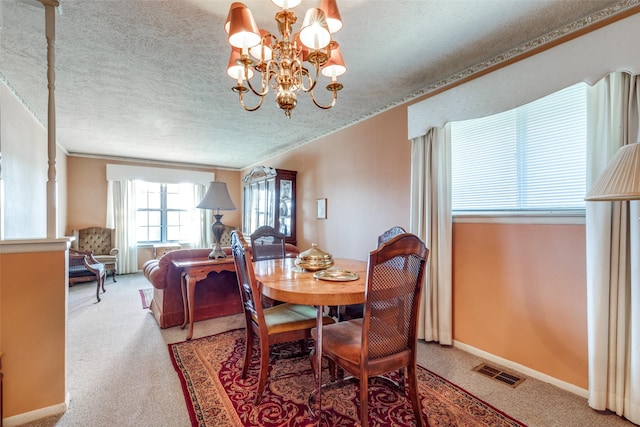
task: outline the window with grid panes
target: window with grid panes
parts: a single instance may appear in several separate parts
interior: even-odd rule
[[[188,241],[193,230],[191,225],[194,219],[194,196],[195,186],[191,184],[168,184],[136,181],[136,201],[137,215],[136,222],[138,243],[156,243]]]

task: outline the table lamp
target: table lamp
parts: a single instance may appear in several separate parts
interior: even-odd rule
[[[224,224],[221,222],[222,214],[220,214],[220,210],[235,210],[236,208],[230,197],[226,184],[227,183],[216,181],[210,183],[209,187],[204,197],[196,208],[215,210],[214,216],[216,220],[211,226],[214,242],[213,250],[209,255],[210,259],[226,258],[226,254],[221,247],[220,240],[225,228]]]

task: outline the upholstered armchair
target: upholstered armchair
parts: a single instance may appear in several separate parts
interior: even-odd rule
[[[96,260],[104,265],[107,273],[111,272],[113,282],[116,282],[117,266],[117,258],[119,251],[115,246],[114,241],[114,229],[98,227],[91,227],[72,231],[75,238],[72,244],[72,248],[77,250],[91,252]]]
[[[238,227],[233,226],[225,225],[225,229],[220,239],[220,246],[224,248],[225,247],[230,247],[231,245],[231,233]]]

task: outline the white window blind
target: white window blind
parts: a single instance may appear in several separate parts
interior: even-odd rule
[[[493,211],[560,211],[585,209],[584,201],[586,182],[586,84],[580,83],[520,107],[488,117],[451,123],[452,157],[452,209],[454,213]]]

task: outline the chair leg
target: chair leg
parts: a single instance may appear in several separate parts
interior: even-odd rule
[[[100,296],[99,297],[101,286],[102,288],[103,293],[106,292],[105,286],[106,276],[106,271],[105,273],[103,269],[103,274],[97,274],[96,278],[97,284],[97,288],[96,293],[97,301],[99,302],[101,301]]]
[[[416,367],[415,363],[410,363],[408,369],[407,382],[408,380],[409,395],[412,405],[414,413],[416,420],[416,426],[421,427],[424,425],[422,411],[418,389],[416,375]]]
[[[269,350],[269,344],[267,340],[260,339],[260,364],[259,371],[258,386],[256,394],[255,403],[257,406],[260,402],[266,385],[267,380],[269,364],[269,359],[270,355]]]
[[[405,368],[400,368],[398,371],[398,380],[397,382],[400,393],[404,393],[405,389],[405,381],[406,377],[405,372]]]
[[[253,347],[253,332],[250,326],[246,326],[245,347],[245,354],[243,366],[242,371],[242,379],[246,378],[247,373],[248,369],[251,359]]]
[[[360,411],[359,415],[360,417],[361,427],[368,427],[368,378],[361,376],[359,385],[360,391]]]
[[[116,277],[117,271],[115,268],[112,272],[112,278],[114,283],[117,282]]]
[[[96,277],[96,282],[97,286],[96,291],[97,302],[100,302],[101,300],[99,294],[100,294],[101,278],[99,274],[97,274]]]
[[[315,376],[316,368],[316,364],[315,349],[315,345],[311,350],[309,356],[309,360],[311,367],[312,371],[314,374]]]
[[[329,364],[330,380],[331,382],[335,382],[337,379],[336,373],[337,371],[337,365],[333,359],[329,358],[328,359]],[[343,372],[342,373],[342,377],[344,377]]]

